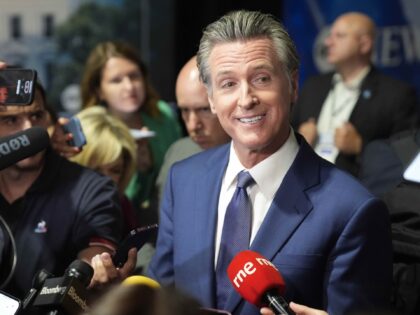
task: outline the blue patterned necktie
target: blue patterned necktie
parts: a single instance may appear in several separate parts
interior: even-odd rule
[[[238,175],[237,186],[233,196],[227,208],[224,220],[220,248],[216,270],[217,296],[217,308],[224,309],[228,295],[233,288],[227,276],[227,268],[230,263],[236,254],[249,248],[249,244],[251,231],[251,218],[252,206],[246,190],[248,186],[255,183],[249,172],[241,171]]]

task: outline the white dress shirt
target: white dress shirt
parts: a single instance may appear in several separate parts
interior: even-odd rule
[[[361,71],[354,79],[344,84],[341,74],[335,73],[332,80],[333,84],[326,99],[323,104],[317,124],[318,138],[315,147],[315,152],[322,157],[333,163],[334,163],[340,151],[335,147],[334,140],[335,130],[348,121],[353,111],[359,97],[361,85],[364,79],[370,70],[369,66]]]
[[[289,136],[285,143],[273,154],[250,169],[246,169],[241,163],[238,158],[231,141],[229,162],[223,179],[219,197],[215,255],[215,265],[216,267],[219,252],[225,214],[228,205],[235,191],[237,182],[237,175],[240,171],[245,170],[249,171],[255,182],[255,184],[247,188],[248,195],[252,204],[252,226],[250,244],[255,237],[272,203],[274,196],[295,158],[299,149],[297,141],[292,128],[290,128]]]

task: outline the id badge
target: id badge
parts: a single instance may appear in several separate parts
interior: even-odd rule
[[[334,143],[334,134],[332,133],[320,133],[318,139],[318,143],[316,147],[316,151],[318,155],[331,162],[334,162],[337,154],[337,150]]]

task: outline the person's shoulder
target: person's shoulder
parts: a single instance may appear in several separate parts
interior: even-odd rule
[[[365,146],[361,155],[361,159],[360,163],[361,165],[360,176],[363,178],[365,172],[372,168],[375,169],[387,166],[388,168],[390,164],[400,164],[398,157],[393,147],[393,143],[396,143],[400,138],[390,138],[382,139],[377,139],[370,142]],[[385,168],[383,171],[387,171]]]
[[[377,139],[370,142],[365,146],[364,151],[368,151],[377,152],[385,150],[393,150],[395,144],[407,142],[418,147],[420,146],[420,142],[418,142],[420,139],[420,129],[416,128],[417,129],[409,129],[401,131],[392,135],[388,138],[381,139]],[[395,147],[395,150],[401,149],[399,147]]]
[[[303,103],[308,103],[308,105],[313,104],[314,99],[314,95],[318,95],[319,92],[323,96],[330,88],[332,83],[333,71],[328,73],[320,74],[310,76],[305,79],[301,88],[299,92],[298,102],[301,106]]]
[[[108,184],[112,182],[111,179],[91,169],[74,162],[70,161],[63,157],[56,155],[55,158],[58,164],[58,171],[57,175],[60,181],[66,181],[69,183],[74,182],[72,183],[99,185],[100,183],[104,184]]]
[[[177,140],[172,144],[170,146],[167,151],[165,155],[165,159],[172,161],[175,160],[177,161],[188,157],[192,155],[200,152],[204,150],[199,146],[188,136]]]
[[[176,110],[175,106],[170,104],[167,102],[163,100],[159,100],[157,103],[157,107],[161,115],[162,115],[165,117],[174,117],[175,115]]]
[[[207,149],[197,153],[179,162],[175,163],[177,168],[184,169],[184,168],[188,169],[192,167],[198,167],[212,165],[215,163],[219,163],[228,157],[230,145],[230,143],[229,143]]]
[[[352,202],[357,202],[358,200],[365,199],[376,198],[357,178],[345,171],[323,159],[319,158],[323,161],[320,164],[320,171],[321,181],[325,187],[324,191],[326,191],[330,194],[331,198],[338,198]]]
[[[334,72],[326,72],[328,73],[315,74],[311,75],[305,79],[304,84],[304,86],[308,86],[316,84],[321,84],[330,83],[334,74]]]
[[[346,225],[351,218],[356,216],[360,217],[369,218],[375,217],[379,220],[388,217],[388,211],[384,202],[370,191],[356,178],[345,171],[340,169],[333,165],[328,165],[328,167],[321,167],[321,185],[313,187],[308,193],[309,198],[313,203],[315,208],[321,213],[327,216],[331,222],[335,222],[336,226]]]
[[[376,68],[372,68],[370,72],[367,77],[367,80],[376,81],[381,87],[385,89],[389,88],[394,93],[396,89],[397,90],[414,91],[414,87],[407,82],[406,82],[395,77],[389,75]]]
[[[181,148],[188,147],[197,148],[197,152],[200,151],[202,151],[198,145],[188,136],[181,138],[174,142],[171,146],[171,148]],[[201,150],[198,150],[199,149]]]
[[[186,192],[187,187],[194,187],[199,183],[208,183],[213,177],[213,179],[218,176],[224,171],[229,159],[229,143],[218,147],[208,149],[196,154],[194,154],[186,158],[173,163],[168,173],[168,180],[175,184],[172,185],[172,189],[176,190],[180,193]]]

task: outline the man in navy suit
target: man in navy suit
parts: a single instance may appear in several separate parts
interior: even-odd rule
[[[296,100],[299,59],[293,43],[280,23],[271,16],[259,12],[238,11],[227,14],[207,27],[201,40],[197,57],[200,76],[207,88],[211,110],[217,115],[222,126],[232,139],[229,144],[211,149],[174,164],[169,173],[162,202],[159,232],[155,254],[148,270],[149,275],[164,285],[171,285],[194,296],[206,307],[218,306],[216,273],[221,242],[224,237],[224,225],[236,224],[236,220],[225,220],[228,204],[234,192],[238,173],[246,169],[256,183],[246,191],[251,202],[252,221],[250,231],[249,248],[268,258],[281,272],[286,284],[285,299],[326,311],[330,314],[343,314],[356,311],[380,309],[387,306],[390,293],[391,277],[391,244],[387,211],[383,203],[371,194],[353,178],[318,156],[300,135],[294,132],[289,123],[291,104]],[[246,302],[231,287],[226,302],[222,308],[236,315],[260,314],[258,308]],[[103,257],[103,269],[114,272],[107,257]]]
[[[328,62],[334,66],[335,72],[324,74],[310,78],[306,81],[299,94],[298,100],[293,109],[292,120],[292,126],[302,134],[319,155],[354,175],[358,176],[360,164],[360,157],[364,147],[370,142],[376,139],[388,138],[394,133],[408,129],[416,124],[418,114],[416,109],[417,103],[414,89],[407,84],[380,73],[371,63],[375,39],[375,24],[367,15],[351,12],[339,16],[332,25],[330,34],[325,41]]]
[[[386,306],[389,297],[391,277],[391,247],[388,216],[385,206],[352,178],[317,156],[303,138],[292,130],[289,123],[291,105],[297,97],[298,57],[293,43],[281,25],[270,16],[256,12],[239,11],[228,14],[205,29],[198,53],[198,63],[201,78],[207,88],[212,111],[217,114],[222,126],[232,139],[230,144],[204,152],[174,165],[169,174],[161,210],[160,225],[156,251],[149,270],[150,275],[164,284],[172,284],[196,297],[207,307],[217,306],[215,273],[226,209],[235,188],[237,174],[245,168],[257,183],[247,190],[252,203],[252,222],[250,248],[270,259],[278,267],[286,282],[286,298],[316,308],[325,309],[331,314],[341,314],[361,310],[372,310]],[[259,309],[245,302],[233,290],[224,309],[237,314],[259,314]]]

